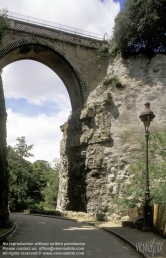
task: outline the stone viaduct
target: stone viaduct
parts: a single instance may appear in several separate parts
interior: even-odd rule
[[[81,154],[80,146],[81,126],[80,113],[87,101],[88,96],[104,78],[108,64],[108,59],[101,56],[99,49],[105,43],[99,35],[76,30],[71,32],[69,27],[63,28],[57,28],[52,24],[46,25],[37,23],[33,21],[26,21],[17,17],[13,18],[9,17],[10,25],[3,39],[0,51],[0,70],[11,63],[20,60],[28,59],[37,61],[42,63],[54,71],[61,79],[66,87],[71,101],[72,113],[67,131],[72,131],[75,136],[71,135],[67,132],[66,147],[62,146],[61,152],[62,158],[62,166],[66,166],[65,176],[67,181],[67,186],[60,186],[61,198],[68,201],[62,202],[63,209],[69,209],[86,211],[86,201],[85,197],[86,193],[84,155]],[[3,93],[2,78],[0,84],[0,93],[1,107],[0,111],[1,141],[1,157],[3,161],[6,159],[6,115],[4,98]],[[0,217],[5,219],[7,215],[7,178],[6,163],[2,164],[0,178],[2,183],[0,193],[0,198],[2,201],[0,209]],[[77,171],[75,167],[77,163],[81,163],[81,170]],[[79,185],[79,191],[75,190]],[[63,176],[64,178],[64,171],[62,171]]]
[[[144,139],[144,129],[139,117],[140,112],[144,109],[144,103],[149,101],[156,116],[149,131],[166,129],[166,82],[166,55],[157,55],[150,59],[142,56],[129,58],[125,60],[119,56],[113,57],[107,53],[99,51],[100,47],[107,42],[95,38],[76,34],[37,24],[25,22],[18,19],[10,19],[10,26],[3,40],[0,52],[0,69],[14,61],[26,59],[35,60],[44,64],[50,68],[61,78],[69,93],[72,107],[72,112],[67,121],[61,128],[63,135],[61,143],[61,159],[59,193],[57,209],[62,210],[81,211],[89,213],[103,213],[107,211],[107,207],[118,193],[118,180],[122,179],[129,183],[130,165],[136,162],[140,149],[139,141]],[[1,165],[0,170],[0,221],[5,223],[8,219],[7,206],[7,194],[8,188],[7,184],[6,141],[6,113],[3,93],[2,80],[0,80],[0,152]],[[117,77],[121,84],[115,84]]]

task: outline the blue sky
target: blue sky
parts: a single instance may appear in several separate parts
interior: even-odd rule
[[[118,1],[114,0],[114,2],[119,2],[120,4],[121,10],[124,6],[124,4],[126,0],[116,0]]]
[[[60,110],[60,109],[56,103],[52,101],[46,101],[43,105],[39,105],[32,103],[30,103],[26,100],[28,99],[22,98],[17,99],[13,98],[6,98],[6,109],[11,108],[13,111],[14,112],[26,115],[27,116],[32,116],[42,113],[40,114],[45,114],[49,116],[53,113],[61,111]],[[21,105],[21,110],[20,108]]]
[[[124,2],[127,0],[114,0],[114,2],[119,2],[121,6],[122,8],[124,4]],[[106,0],[101,0],[101,2],[104,2]]]
[[[17,137],[25,136],[27,140],[27,144],[34,144],[33,152],[35,157],[30,159],[32,162],[38,159],[42,159],[50,161],[59,157],[59,149],[60,141],[62,137],[62,133],[59,128],[62,123],[66,122],[71,110],[70,100],[65,86],[57,75],[47,67],[40,63],[28,60],[24,60],[7,65],[3,70],[2,76],[8,116],[7,129],[7,143],[14,147]],[[91,8],[89,8],[89,0],[40,0],[36,1],[32,0],[25,1],[19,0],[1,0],[1,9],[7,8],[9,12],[13,12],[57,23],[66,25],[80,29],[97,33],[103,35],[107,32],[110,36],[114,25],[114,19],[119,12],[123,5],[125,0],[116,1],[110,0],[91,0]]]

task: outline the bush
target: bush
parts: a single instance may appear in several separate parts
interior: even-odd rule
[[[104,44],[106,45],[102,45],[102,47],[98,50],[101,52],[106,52],[106,54],[109,50],[109,48],[108,44]]]
[[[114,76],[109,76],[105,77],[104,81],[103,79],[103,84],[105,85],[109,85],[110,83],[114,83],[117,88],[123,88],[124,86],[116,75]]]
[[[164,207],[166,206],[166,193],[165,189],[166,181],[166,148],[165,150],[166,142],[166,129],[164,131],[152,133],[149,138],[149,174],[150,190],[151,204],[158,204]],[[138,206],[144,205],[145,189],[145,160],[144,156],[145,152],[145,140],[141,144],[141,155],[144,157],[140,157],[136,163],[136,164],[130,167],[130,178],[128,183],[126,180],[120,180],[117,182],[119,185],[119,194],[113,199],[113,204],[117,205],[118,209],[122,211],[126,210],[128,208],[132,208]]]

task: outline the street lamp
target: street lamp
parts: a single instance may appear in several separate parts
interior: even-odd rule
[[[149,130],[150,122],[152,121],[155,116],[151,110],[150,109],[150,103],[146,102],[148,103],[145,103],[145,108],[141,113],[139,117],[142,122],[144,123],[145,131],[146,149],[146,173],[145,171],[146,177],[146,184],[145,193],[144,212],[144,224],[143,231],[149,231],[153,229],[153,208],[150,204],[150,197],[149,182],[149,178],[148,159],[148,148]]]

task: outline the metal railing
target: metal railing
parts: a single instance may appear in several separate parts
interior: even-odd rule
[[[66,32],[72,34],[89,38],[94,39],[101,41],[103,40],[103,35],[97,34],[98,33],[89,32],[85,30],[82,30],[64,25],[40,19],[29,16],[27,16],[12,12],[7,12],[7,15],[9,19],[13,19],[16,20],[21,21],[32,24],[46,27],[47,28],[58,30],[64,32]]]

